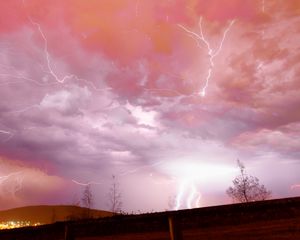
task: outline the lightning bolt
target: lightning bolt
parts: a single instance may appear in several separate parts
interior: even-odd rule
[[[14,172],[7,175],[1,176],[0,177],[0,185],[2,183],[11,177],[15,175],[17,175],[23,172],[19,171],[18,172]]]
[[[0,185],[5,184],[9,179],[14,178],[15,182],[10,188],[10,190],[2,189],[5,191],[4,193],[6,196],[8,191],[9,192],[11,197],[15,200],[16,200],[16,193],[22,188],[22,184],[23,180],[20,176],[21,173],[22,175],[22,171],[17,171],[19,172],[14,172],[7,175],[1,176],[0,177]]]
[[[91,181],[84,183],[85,182],[80,182],[76,180],[72,179],[71,181],[76,184],[82,186],[86,186],[94,184],[95,185],[101,185],[104,183],[99,182]]]
[[[214,66],[214,60],[216,56],[218,56],[221,51],[227,34],[231,28],[235,21],[235,20],[230,21],[229,25],[225,30],[221,39],[219,46],[215,49],[212,48],[209,42],[204,35],[203,31],[202,22],[202,17],[200,17],[198,24],[200,32],[201,33],[197,33],[190,30],[184,26],[180,24],[178,24],[178,28],[179,27],[185,31],[188,35],[197,41],[199,47],[201,46],[201,42],[206,46],[208,57],[209,55],[209,63],[210,63],[205,80],[204,87],[203,85],[202,89],[199,93],[203,98],[206,94],[206,90],[209,84],[209,83]]]
[[[62,78],[59,78],[52,68],[51,63],[50,55],[48,49],[48,42],[46,37],[42,30],[41,25],[34,21],[29,17],[30,22],[37,28],[44,42],[44,51],[46,58],[47,63],[48,71],[53,78],[59,83],[64,83],[67,79],[71,79],[75,76],[73,75],[66,75]]]
[[[156,162],[152,164],[146,165],[139,167],[135,168],[131,170],[124,171],[119,174],[120,176],[124,176],[135,173],[141,170],[153,167],[158,166],[164,163],[162,162],[164,161],[158,161],[160,162]]]
[[[53,85],[53,83],[42,83],[38,81],[25,76],[24,72],[20,71],[19,71],[14,67],[10,65],[4,63],[0,63],[0,67],[1,71],[0,76],[1,79],[0,86],[11,84],[15,84],[26,81],[27,82],[31,82],[39,86],[49,85]],[[9,43],[5,44],[1,43],[0,41],[1,47],[2,50],[3,48],[3,52],[0,54],[4,56],[1,60],[1,61],[5,62],[7,58],[7,55],[13,55],[7,50],[11,47],[8,47]],[[17,55],[12,57],[17,58]]]
[[[179,210],[181,208],[189,208],[189,209],[193,208],[197,207],[196,208],[200,207],[200,203],[201,195],[197,190],[197,189],[196,185],[194,181],[190,179],[185,179],[180,183],[177,196],[175,202],[175,210]],[[187,196],[186,200],[184,201],[185,196]]]
[[[189,195],[187,199],[187,207],[190,209],[194,207],[200,207],[199,204],[201,203],[199,203],[201,196],[197,190],[197,189],[195,184],[192,184],[190,188],[191,188],[190,194]]]
[[[99,88],[92,82],[85,79],[81,78],[74,74],[72,74],[66,75],[60,78],[55,72],[52,66],[50,52],[49,54],[48,45],[48,41],[46,36],[42,29],[41,25],[37,22],[32,19],[29,14],[27,16],[30,22],[33,26],[35,26],[42,38],[44,43],[44,52],[47,64],[48,73],[53,77],[56,82],[61,84],[65,83],[65,81],[72,79],[78,80],[79,81],[83,81],[88,85],[92,87],[95,91],[106,91],[111,90],[113,89],[109,87],[103,88]],[[22,0],[24,6],[25,8],[25,0]]]
[[[4,135],[8,135],[8,137],[7,137],[3,140],[2,141],[2,142],[6,142],[10,140],[14,135],[13,133],[8,131],[2,130],[0,128],[0,136],[1,134]],[[0,179],[1,181],[1,176]]]
[[[74,79],[79,81],[83,81],[89,86],[96,91],[107,91],[112,89],[108,87],[106,88],[97,88],[94,83],[85,79],[80,78],[73,74],[66,75],[61,78],[56,74],[53,68],[51,59],[50,54],[48,48],[48,41],[46,36],[42,29],[41,25],[32,19],[28,14],[27,16],[29,21],[38,31],[44,43],[43,51],[45,55],[47,71],[53,78],[55,81],[50,83],[37,81],[37,80],[28,77],[21,71],[19,71],[14,67],[6,64],[0,63],[0,71],[1,69],[0,77],[1,83],[0,81],[0,86],[11,84],[18,84],[25,81],[27,82],[31,82],[39,86],[45,86],[58,84],[62,84],[66,81],[70,79]],[[9,111],[8,113],[22,113],[30,110],[34,108],[39,108],[41,107],[37,104],[25,107],[21,109]],[[0,129],[0,136],[4,135],[8,136],[4,140],[0,140],[0,142],[5,142],[11,139],[14,135],[14,133],[7,131],[3,129]],[[6,49],[6,51],[0,53],[1,55],[5,56],[10,53],[9,43],[4,42],[0,42],[1,49]],[[23,4],[25,8],[25,1],[23,0]],[[41,64],[41,68],[43,67]]]
[[[182,203],[182,199],[184,195],[186,182],[184,181],[180,184],[177,196],[175,202],[175,210],[177,210],[181,207]]]
[[[74,77],[74,75],[67,75],[62,78],[59,78],[52,68],[51,63],[50,55],[48,49],[48,42],[46,37],[43,31],[42,30],[41,25],[33,20],[29,15],[28,18],[32,25],[34,25],[38,30],[44,42],[44,51],[46,58],[48,70],[49,74],[59,83],[63,83],[68,79],[70,79]],[[25,8],[25,0],[22,0],[24,6]]]

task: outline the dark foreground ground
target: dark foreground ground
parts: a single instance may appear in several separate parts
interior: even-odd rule
[[[300,239],[300,197],[243,204],[237,204],[188,210],[136,215],[123,215],[107,218],[86,220],[84,221],[64,222],[32,228],[28,228],[11,230],[0,231],[0,240],[46,240],[50,239],[61,240],[114,240],[163,240],[172,239],[170,235],[174,235],[174,240],[178,239],[199,240],[203,239],[208,240],[230,239],[235,240],[283,240],[287,239],[294,240]]]

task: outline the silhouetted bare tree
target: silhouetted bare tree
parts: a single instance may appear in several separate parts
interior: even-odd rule
[[[116,178],[115,175],[112,175],[112,182],[111,186],[109,190],[108,196],[109,204],[110,211],[114,213],[120,213],[122,209],[122,198],[121,193],[119,187],[119,183]]]
[[[86,215],[88,215],[85,217],[90,217],[90,209],[92,208],[93,204],[93,197],[90,185],[88,183],[84,189],[82,199],[81,199],[83,207],[86,207],[87,209]]]
[[[237,160],[238,168],[239,166],[240,173],[233,181],[233,186],[229,187],[226,192],[235,202],[247,202],[265,200],[271,197],[271,191],[267,190],[264,185],[260,184],[258,178],[250,175],[246,173],[244,164],[239,160]]]

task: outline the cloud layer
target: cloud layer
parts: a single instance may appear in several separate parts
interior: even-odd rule
[[[282,1],[254,1],[228,0],[224,1],[180,0],[173,1],[129,0],[54,1],[26,0],[13,0],[0,3],[0,154],[1,158],[0,177],[0,200],[2,208],[31,204],[64,202],[69,203],[80,198],[83,183],[94,181],[95,208],[107,208],[107,194],[112,174],[117,175],[123,195],[124,209],[129,210],[160,210],[168,208],[168,199],[183,192],[179,203],[181,208],[225,203],[229,202],[224,192],[236,174],[235,162],[238,157],[244,162],[249,172],[259,177],[272,191],[274,197],[293,196],[299,194],[298,188],[289,186],[300,184],[299,173],[300,104],[299,5],[298,0]],[[205,89],[204,98],[200,93]],[[39,183],[44,183],[41,190]]]

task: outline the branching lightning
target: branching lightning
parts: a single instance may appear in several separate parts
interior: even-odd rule
[[[48,48],[48,41],[46,36],[42,29],[41,25],[38,22],[34,21],[28,14],[28,18],[30,22],[33,26],[35,26],[42,38],[44,43],[44,52],[47,64],[47,72],[53,77],[56,82],[61,84],[65,83],[67,80],[74,79],[79,81],[83,81],[85,82],[89,85],[96,91],[104,91],[111,90],[111,88],[109,87],[103,88],[99,88],[92,82],[85,79],[81,78],[74,74],[72,74],[66,75],[60,78],[54,70],[52,66],[50,54]],[[23,0],[23,4],[25,7],[25,1]]]
[[[67,79],[70,79],[76,76],[72,75],[67,75],[60,79],[57,75],[52,68],[51,64],[50,55],[48,49],[48,42],[46,37],[41,28],[41,25],[34,21],[29,17],[30,22],[37,28],[40,34],[43,39],[44,43],[44,52],[46,57],[48,70],[50,74],[51,75],[52,75],[55,80],[60,83],[64,83]]]
[[[7,175],[1,176],[0,177],[0,186],[3,184],[7,185],[5,187],[1,187],[0,190],[2,193],[3,194],[7,195],[7,194],[14,199],[16,199],[16,193],[21,190],[22,186],[23,180],[20,176],[22,173],[22,171],[17,171],[19,172],[14,172]],[[6,184],[11,178],[13,178],[12,181],[14,181],[12,185]],[[7,187],[8,186],[10,187]]]
[[[96,91],[102,91],[111,90],[111,88],[97,88],[93,82],[82,79],[73,74],[67,75],[61,78],[56,74],[52,66],[50,54],[48,50],[48,41],[46,36],[42,29],[41,25],[35,21],[28,15],[28,18],[30,22],[38,31],[41,36],[44,43],[43,51],[45,55],[47,69],[47,73],[51,75],[55,81],[51,83],[45,82],[41,82],[33,79],[25,75],[23,71],[20,71],[14,67],[6,64],[0,63],[0,71],[1,69],[0,77],[1,81],[0,86],[11,84],[18,84],[25,81],[27,82],[31,82],[39,86],[46,86],[65,83],[65,81],[71,79],[75,79],[79,81],[84,81]],[[0,128],[0,142],[5,142],[11,139],[14,135],[14,133]],[[34,104],[36,105],[31,105],[18,110],[13,110],[7,113],[22,113],[30,110],[34,108],[40,108],[40,104]],[[9,43],[5,43],[0,42],[2,49],[6,49],[10,50],[9,47]],[[7,54],[7,50],[6,52],[0,54],[5,56]],[[25,1],[23,0],[23,4],[25,7]]]
[[[29,15],[28,18],[32,25],[34,25],[38,30],[44,42],[44,52],[46,57],[47,63],[48,71],[58,83],[63,83],[68,79],[70,79],[74,77],[74,75],[67,75],[60,79],[57,75],[52,68],[51,64],[50,55],[48,49],[48,42],[46,37],[43,31],[42,30],[41,25],[33,20]],[[25,5],[25,0],[22,0],[24,7]]]
[[[199,93],[203,98],[206,94],[206,90],[209,84],[209,83],[214,66],[214,58],[219,55],[221,51],[227,34],[231,28],[235,21],[235,20],[230,21],[230,25],[226,28],[224,32],[218,48],[214,49],[211,46],[209,42],[205,36],[204,36],[202,24],[202,17],[200,17],[198,24],[200,32],[201,33],[197,33],[190,30],[184,26],[180,24],[178,24],[178,28],[179,27],[185,31],[191,37],[196,40],[198,44],[197,46],[200,47],[200,43],[203,42],[207,49],[207,53],[209,57],[209,62],[210,64],[208,68],[207,74],[204,85]]]

